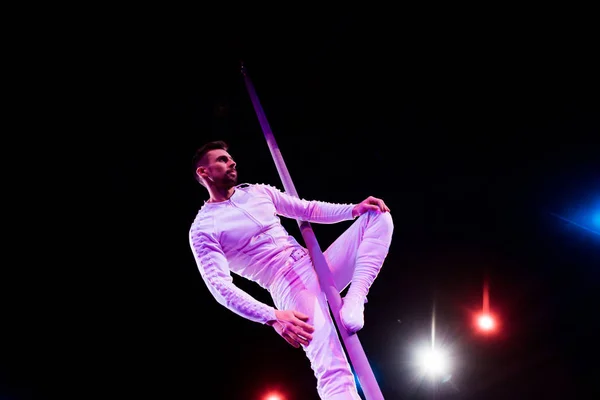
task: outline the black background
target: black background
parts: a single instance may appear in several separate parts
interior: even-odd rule
[[[596,316],[598,307],[598,235],[556,218],[596,206],[599,185],[597,140],[599,129],[596,25],[587,9],[425,9],[361,7],[340,10],[229,8],[163,15],[159,9],[107,13],[107,18],[78,19],[71,30],[56,26],[58,41],[36,36],[50,54],[55,50],[54,67],[70,82],[63,101],[45,93],[53,112],[51,142],[58,148],[43,158],[49,186],[31,188],[47,197],[46,220],[39,226],[39,204],[29,208],[38,228],[23,235],[32,242],[57,243],[17,268],[27,289],[34,287],[35,300],[21,292],[16,310],[18,333],[7,345],[2,370],[4,398],[67,398],[262,399],[261,394],[271,386],[287,393],[286,400],[316,399],[316,383],[302,351],[291,347],[269,328],[242,319],[216,303],[202,282],[188,244],[188,228],[208,193],[193,180],[190,161],[195,148],[209,140],[226,139],[238,164],[240,182],[267,183],[283,188],[240,71],[243,62],[255,88],[298,194],[305,199],[358,203],[370,194],[384,199],[392,210],[396,229],[388,258],[369,295],[365,328],[358,334],[386,399],[588,399],[595,387]],[[429,339],[435,306],[437,342],[448,346],[455,358],[451,381],[433,386],[415,376],[411,351],[418,342]],[[472,314],[481,308],[484,281],[490,284],[490,306],[501,319],[501,330],[485,339],[472,328]],[[312,226],[323,250],[349,225]],[[234,282],[260,300],[272,304],[267,292],[237,277]],[[288,230],[301,240],[295,221],[283,221]],[[56,89],[62,85],[47,75],[41,81]]]

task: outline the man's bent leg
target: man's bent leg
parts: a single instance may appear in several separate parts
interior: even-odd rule
[[[364,327],[364,304],[370,288],[377,276],[389,251],[393,230],[393,221],[390,213],[385,213],[370,211],[364,214],[329,247],[324,254],[332,271],[337,288],[341,291],[351,282],[340,312],[341,319],[344,326],[351,334]]]

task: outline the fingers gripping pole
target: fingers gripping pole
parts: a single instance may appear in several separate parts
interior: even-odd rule
[[[357,334],[348,334],[344,328],[339,329],[341,325],[339,313],[342,303],[341,297],[335,286],[332,275],[310,224],[305,221],[298,221],[301,233],[313,262],[322,288],[325,294],[337,327],[364,394],[367,400],[381,400],[383,396],[378,385]],[[296,191],[280,151],[252,83],[243,64],[242,65],[242,73],[247,89],[272,156],[286,192],[292,196],[299,197]]]

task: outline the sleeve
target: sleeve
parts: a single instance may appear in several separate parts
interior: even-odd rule
[[[209,290],[218,303],[224,306],[235,313],[249,320],[263,324],[276,319],[275,312],[275,308],[260,302],[233,284],[233,280],[229,270],[228,263],[219,243],[215,238],[208,234],[196,232],[190,234],[190,243],[198,268],[203,279]]]
[[[274,203],[277,213],[285,217],[311,222],[325,224],[331,224],[354,219],[352,215],[352,211],[355,205],[353,204],[339,204],[313,200],[309,201],[290,195],[270,185],[257,185],[259,189],[268,195]]]

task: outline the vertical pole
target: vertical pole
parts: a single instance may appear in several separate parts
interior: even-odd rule
[[[339,317],[339,310],[342,304],[341,296],[335,286],[331,272],[310,224],[305,221],[298,221],[300,230],[316,270],[321,287],[326,297],[339,332],[363,392],[367,400],[381,400],[383,396],[378,385],[357,334],[348,334],[341,324]],[[292,196],[299,197],[296,191],[287,168],[252,83],[243,65],[242,72],[245,83],[272,156],[286,192]]]

